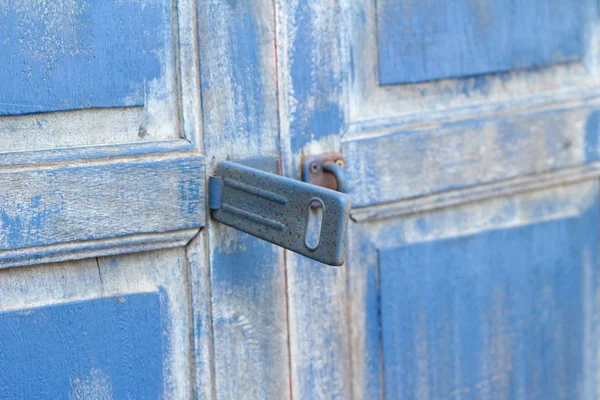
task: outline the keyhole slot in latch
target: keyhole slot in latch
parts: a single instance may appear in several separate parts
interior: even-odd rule
[[[312,198],[307,207],[307,222],[305,236],[305,246],[311,251],[315,251],[319,247],[321,236],[322,225],[325,208],[323,201],[318,198]]]

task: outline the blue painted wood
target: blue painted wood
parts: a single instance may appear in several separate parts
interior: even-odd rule
[[[360,207],[473,187],[518,178],[525,175],[544,173],[558,169],[594,163],[600,159],[598,106],[591,102],[571,106],[476,119],[461,120],[439,125],[427,125],[413,129],[392,129],[389,134],[364,137],[345,141],[343,147],[353,207]]]
[[[351,338],[351,354],[361,362],[353,363],[351,382],[353,398],[362,399],[383,399],[381,354],[380,349],[380,300],[378,278],[379,268],[377,243],[374,243],[369,234],[362,230],[360,225],[351,222],[348,229],[348,260],[346,266],[348,273],[347,292],[352,294],[347,300],[350,310],[365,310],[355,314],[352,329],[361,333],[357,338]]]
[[[518,69],[539,67],[579,60],[584,56],[586,44],[586,32],[588,25],[597,19],[597,2],[593,0],[486,0],[433,0],[423,1],[401,0],[377,0],[377,11],[379,62],[379,78],[381,84],[411,83],[453,77],[459,77]]]
[[[12,115],[100,107],[143,106],[147,87],[153,80],[161,78],[166,63],[165,48],[173,46],[172,36],[171,5],[170,1],[86,1],[80,0],[43,2],[14,0],[0,3],[0,53],[3,57],[0,72],[0,115]]]
[[[279,48],[286,48],[279,55],[280,80],[282,99],[279,104],[283,108],[281,122],[284,148],[283,171],[285,175],[299,180],[301,156],[338,151],[339,137],[346,127],[348,114],[345,104],[345,73],[339,69],[343,60],[341,2],[316,0],[296,1],[277,0],[279,4],[278,13],[281,17]],[[292,358],[292,397],[300,399],[309,398],[351,398],[350,357],[348,346],[347,304],[343,299],[346,282],[346,269],[333,270],[319,263],[288,252],[286,256],[290,318],[290,345]]]
[[[280,346],[279,337],[282,333],[282,325],[286,320],[284,293],[277,280],[272,278],[283,270],[281,254],[272,244],[231,228],[225,227],[227,240],[231,241],[230,247],[219,244],[213,253],[212,286],[213,299],[219,300],[218,311],[213,314],[213,336],[217,368],[217,394],[244,392],[248,398],[263,398],[262,393],[275,393],[283,398],[288,393],[286,368],[281,369],[282,359],[287,361],[287,355]],[[233,378],[245,371],[253,375],[253,380],[238,380]],[[223,375],[224,371],[230,371],[231,379],[227,380]]]
[[[163,355],[168,347],[168,328],[166,324],[166,293],[138,293],[0,313],[0,399],[65,398],[82,399],[119,398],[156,399],[163,397]]]
[[[214,382],[217,398],[279,399],[288,397],[290,392],[288,335],[284,259],[280,248],[211,220],[208,231],[210,246],[210,271],[205,271],[210,282],[214,360]],[[280,151],[278,120],[274,3],[249,0],[226,1],[218,0],[198,1],[198,30],[203,117],[203,138],[206,152],[217,161],[260,158],[252,167],[274,173],[278,172],[276,158]],[[197,387],[196,395],[202,398],[208,395],[208,388]],[[197,329],[197,338],[201,338],[202,329]],[[202,377],[198,375],[198,383],[202,382]]]
[[[383,366],[386,398],[454,398],[477,399],[490,397],[507,398],[596,398],[597,387],[599,318],[598,301],[598,199],[595,193],[588,210],[581,215],[521,226],[480,232],[472,235],[398,247],[382,248],[379,253]],[[542,212],[549,205],[540,203],[539,209],[531,209],[532,216]]]
[[[112,254],[105,249],[114,248],[121,252],[127,241],[131,251],[143,248],[147,251],[149,243],[156,242],[149,248],[161,248],[161,236],[175,234],[162,242],[168,248],[171,240],[178,244],[189,241],[204,223],[204,162],[202,157],[192,153],[187,154],[175,153],[152,157],[141,157],[137,159],[89,160],[82,162],[71,162],[61,166],[51,165],[8,170],[0,173],[0,185],[3,189],[0,193],[0,250],[5,251],[0,258],[0,267],[36,263],[44,260],[45,256],[60,253],[73,253],[73,243],[80,243],[85,256],[94,256],[95,241],[103,241],[97,249],[104,255]]]
[[[340,5],[338,1],[326,3],[315,0],[309,0],[301,3],[286,4],[282,1],[288,22],[281,28],[292,38],[289,43],[284,66],[289,68],[287,82],[287,119],[281,123],[289,123],[289,137],[292,154],[296,154],[311,141],[317,141],[330,136],[338,136],[344,129],[347,117],[346,112],[340,101],[344,97],[343,75],[339,73],[336,62],[340,61],[341,22],[339,21]],[[300,168],[295,166],[286,172],[289,176]]]

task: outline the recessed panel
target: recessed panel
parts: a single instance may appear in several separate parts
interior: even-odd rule
[[[594,0],[426,0],[377,0],[377,11],[379,62],[379,76],[381,84],[410,83],[520,69],[548,66],[582,59],[585,51],[589,16],[597,16],[597,6]]]
[[[597,396],[596,378],[598,374],[598,205],[595,196],[586,213],[521,226],[507,227],[457,237],[382,249],[379,254],[383,367],[386,398],[423,398],[442,399],[458,397],[465,399],[498,398],[593,398]],[[544,212],[542,206],[522,211],[522,218]]]
[[[143,106],[150,91],[156,91],[170,58],[172,41],[171,5],[169,1],[149,0],[88,1],[76,0],[39,1],[35,0],[9,0],[0,2],[0,116],[93,108]]]
[[[40,398],[57,399],[120,399],[135,398],[157,399],[163,396],[163,340],[167,337],[161,309],[166,298],[159,293],[139,293],[0,313],[0,392],[3,398],[28,399]]]

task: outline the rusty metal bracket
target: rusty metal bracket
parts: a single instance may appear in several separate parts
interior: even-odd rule
[[[343,157],[340,153],[325,153],[327,154],[315,155],[304,158],[302,162],[302,178],[304,182],[334,190],[344,193],[348,191],[344,169],[345,165]]]
[[[248,167],[232,162],[220,162],[209,182],[209,205],[212,216],[215,220],[313,259],[331,265],[343,265],[345,252],[345,234],[351,206],[350,197],[342,193]],[[317,225],[316,240],[310,226],[311,207],[316,203],[320,204],[320,221]]]

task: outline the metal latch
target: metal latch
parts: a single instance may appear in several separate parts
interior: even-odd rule
[[[220,162],[209,182],[209,205],[213,218],[220,222],[295,252],[326,264],[339,266],[343,264],[345,253],[345,235],[351,204],[349,196],[339,192],[287,178],[248,167],[232,162]],[[315,226],[311,221],[311,214],[317,207],[320,213],[320,223]]]

